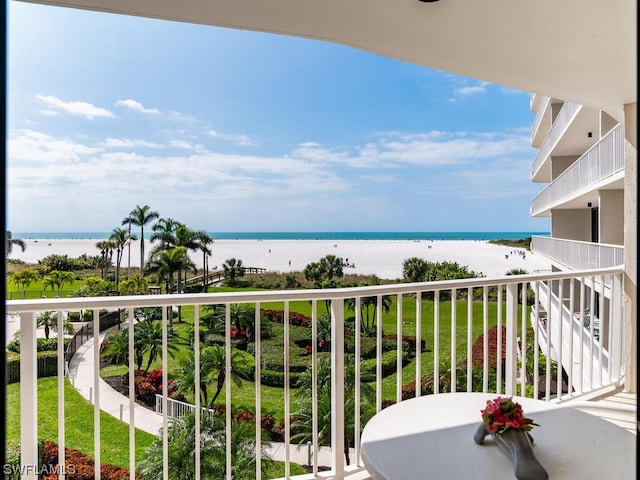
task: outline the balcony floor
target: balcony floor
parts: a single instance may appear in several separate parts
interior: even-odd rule
[[[637,393],[625,392],[622,387],[610,387],[599,391],[591,393],[588,398],[584,397],[576,400],[570,400],[565,403],[570,406],[575,402],[575,407],[584,412],[598,416],[627,430],[636,436],[639,428],[637,413]]]

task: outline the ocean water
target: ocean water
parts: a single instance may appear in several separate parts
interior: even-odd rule
[[[501,239],[514,240],[522,239],[534,235],[548,236],[550,232],[207,232],[215,240],[343,240],[480,240],[484,241]],[[12,237],[22,239],[81,239],[101,240],[109,238],[110,232],[12,232]],[[145,239],[149,238],[150,233],[145,232]],[[131,229],[138,236],[139,230]]]

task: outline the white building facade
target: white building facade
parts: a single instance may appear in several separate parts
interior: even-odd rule
[[[627,127],[604,111],[554,98],[533,94],[531,100],[531,108],[536,114],[531,134],[531,145],[539,150],[532,164],[531,181],[545,184],[540,193],[532,200],[531,215],[537,217],[549,217],[550,237],[533,237],[532,250],[549,258],[555,271],[571,271],[629,265],[627,271],[632,275],[633,245],[625,257],[625,241],[635,229],[635,214],[625,208],[626,203],[635,202],[635,194],[629,190],[627,175],[635,175],[635,148],[625,136]],[[621,368],[633,373],[634,356],[631,341],[625,346],[624,338],[633,339],[632,326],[627,330],[613,326],[610,320],[612,309],[617,308],[612,300],[616,288],[607,277],[582,278],[575,286],[570,282],[552,284],[552,291],[543,291],[537,320],[546,330],[549,313],[561,320],[564,328],[574,328],[580,345],[599,356],[602,350],[603,357],[597,364],[605,372],[612,368]],[[551,354],[558,359],[561,350],[565,351],[562,362],[566,371],[576,364],[584,353],[576,348],[571,358],[554,338],[554,331],[546,332],[551,338]],[[588,372],[574,372],[572,388],[582,390],[583,384],[600,383],[601,379],[597,374],[594,379]],[[625,365],[614,365],[607,354],[615,344],[622,344],[627,360]],[[628,388],[632,388],[630,383],[624,377]]]

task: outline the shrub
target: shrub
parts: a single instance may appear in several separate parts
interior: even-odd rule
[[[37,366],[38,378],[54,376],[58,374],[57,363],[57,352],[37,352]],[[20,356],[12,353],[7,356],[7,384],[12,383],[20,382]]]
[[[57,344],[58,340],[57,337],[48,339],[44,338],[36,338],[38,352],[49,351],[57,351],[58,346]],[[7,344],[7,350],[16,353],[20,353],[20,341],[18,337],[17,339],[13,340]],[[63,341],[65,351],[71,340],[71,339],[65,337]]]
[[[95,478],[95,464],[93,459],[89,456],[77,450],[65,449],[66,480],[91,480]],[[58,446],[55,442],[45,441],[42,456],[42,460],[41,471],[50,473],[43,477],[45,479],[57,479],[61,470],[58,466]],[[107,464],[100,464],[101,480],[129,480],[129,471],[121,467]]]
[[[284,374],[283,372],[268,370],[261,370],[261,384],[274,387],[284,387]],[[294,388],[296,387],[300,377],[300,373],[296,372],[290,372],[289,381],[290,387]]]
[[[402,399],[405,400],[416,397],[416,384],[415,380],[402,386]],[[421,379],[421,395],[427,395],[433,393],[433,377],[423,376]]]
[[[396,402],[395,400],[387,399],[382,401],[381,408],[383,409],[395,404],[396,404]]]
[[[415,336],[408,336],[404,335],[400,338],[403,344],[403,350],[407,348],[412,351],[416,351],[416,347],[417,339]],[[426,343],[425,339],[421,338],[421,351],[424,352],[426,347]],[[386,340],[395,341],[397,337],[393,336],[384,336],[382,341]]]
[[[497,358],[498,327],[494,326],[488,330],[487,334],[488,344],[488,367],[495,370],[499,359],[501,363],[506,357],[506,328],[501,326],[501,359]],[[483,367],[484,363],[484,335],[480,335],[472,345],[472,365],[479,367]]]
[[[269,414],[262,414],[261,417],[261,427],[266,430],[271,431],[273,428],[275,424],[275,419],[273,415]]]
[[[255,418],[254,413],[248,410],[239,410],[233,415],[233,419],[237,421],[244,421],[242,422],[253,421]]]
[[[295,312],[289,312],[289,321],[290,325],[294,325],[307,327],[311,325],[311,318],[305,315]],[[261,313],[267,321],[271,321],[277,323],[284,323],[284,311],[280,310],[261,309]]]
[[[382,354],[382,376],[384,377],[396,372],[396,351],[389,351]],[[361,374],[365,374],[376,375],[376,358],[362,361],[361,368]],[[405,351],[402,352],[402,362],[404,366],[407,363],[408,359],[408,353]]]
[[[368,359],[376,357],[377,347],[376,338],[370,337],[361,336],[360,340],[360,344],[361,350],[360,355],[361,359]],[[345,335],[345,353],[351,354],[355,354],[355,337],[349,335]]]
[[[162,369],[157,369],[146,373],[142,370],[135,370],[135,394],[137,399],[148,405],[155,405],[155,394],[162,394]],[[173,380],[168,379],[167,384],[169,398],[175,398]],[[123,377],[123,382],[128,385],[129,379],[129,373],[127,372]]]

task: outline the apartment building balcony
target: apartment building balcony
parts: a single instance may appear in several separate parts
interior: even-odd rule
[[[533,328],[538,330],[537,342],[541,350],[548,358],[561,364],[566,375],[566,382],[569,389],[578,391],[591,390],[593,386],[608,383],[605,376],[614,374],[619,367],[620,358],[609,357],[609,353],[616,350],[611,344],[622,342],[622,332],[611,322],[607,312],[596,306],[596,295],[605,288],[610,289],[608,294],[615,300],[607,303],[611,308],[620,308],[614,304],[618,294],[613,290],[622,288],[615,278],[605,279],[601,276],[592,276],[587,280],[534,285],[537,302],[532,310],[531,319]],[[610,286],[602,288],[606,283]]]
[[[624,127],[619,125],[605,135],[602,140],[592,147],[556,178],[541,192],[532,200],[531,216],[549,216],[552,208],[566,208],[571,209],[584,208],[590,203],[595,206],[599,204],[599,190],[622,190],[624,181]]]
[[[540,148],[548,135],[553,123],[553,118],[551,106],[551,98],[539,96],[534,94],[531,99],[530,106],[531,110],[536,113],[532,128],[530,139],[531,146],[535,148]],[[534,96],[536,97],[534,101]]]
[[[282,402],[282,447],[286,453],[298,446],[292,442],[291,424],[296,408],[292,371],[295,343],[292,332],[299,309],[311,310],[306,332],[308,359],[311,376],[311,412],[310,471],[307,475],[291,476],[292,456],[285,454],[285,478],[370,479],[360,457],[360,435],[371,412],[378,412],[391,403],[422,395],[461,391],[530,396],[556,403],[577,401],[608,388],[619,389],[625,382],[624,360],[622,295],[623,269],[619,265],[613,268],[423,283],[412,283],[349,288],[274,291],[22,300],[7,300],[6,309],[19,317],[21,350],[20,373],[20,414],[21,466],[38,465],[39,412],[36,349],[36,320],[38,312],[55,311],[61,331],[65,311],[93,311],[93,341],[88,356],[94,359],[93,376],[83,379],[94,386],[89,406],[94,418],[93,442],[84,446],[84,451],[94,457],[98,478],[102,454],[114,442],[127,442],[126,438],[112,438],[102,430],[101,410],[108,410],[101,395],[100,360],[101,356],[100,311],[120,311],[123,324],[134,324],[135,308],[162,307],[162,341],[160,347],[162,363],[162,391],[168,392],[171,309],[193,312],[193,334],[188,340],[194,353],[194,411],[200,411],[200,386],[201,307],[216,306],[224,313],[225,378],[231,377],[232,311],[236,305],[250,305],[254,311],[253,352],[262,352],[261,333],[267,320],[262,309],[278,309],[281,313],[283,387],[278,391]],[[576,328],[564,328],[564,309],[548,307],[553,301],[548,293],[559,283],[578,284],[584,277],[608,277],[611,283],[611,304],[606,327],[610,333],[606,344],[585,343]],[[74,412],[65,411],[66,370],[64,345],[60,337],[57,350],[57,405],[51,404],[49,410],[58,412],[56,441],[62,453],[66,444],[65,423]],[[580,372],[599,372],[594,376],[566,392],[554,386],[549,359],[563,359],[566,351],[570,351]],[[135,403],[131,395],[119,414],[129,432],[129,471],[132,479],[137,469]],[[162,396],[158,415],[162,422],[162,478],[169,479],[170,451],[174,448],[169,440],[169,399]],[[127,328],[129,392],[135,390],[134,328]],[[260,419],[266,395],[260,382],[255,382],[255,399],[251,405],[255,419]],[[223,411],[225,444],[230,446],[234,424],[231,407]],[[545,330],[541,322],[531,322],[531,318],[540,318],[540,305],[547,305],[547,331],[553,332],[546,344],[542,340]],[[330,363],[331,374],[328,384],[319,385],[318,372],[322,358]],[[230,380],[225,381],[222,396],[226,405],[232,405],[236,390]],[[364,342],[375,364],[369,371],[372,377],[364,383]],[[376,305],[366,333],[360,327],[365,321],[365,311],[353,305]],[[320,321],[326,311],[330,316],[330,332],[325,338],[320,331]],[[254,378],[261,378],[264,353],[255,355]],[[318,433],[320,425],[332,431],[328,445],[322,445]],[[232,451],[226,447],[226,478],[231,480]],[[318,449],[330,447],[327,465],[319,464]],[[259,447],[266,439],[258,421],[254,441]],[[199,453],[193,458],[195,478],[200,478],[201,461]],[[587,301],[587,295],[578,288],[578,306]],[[22,478],[36,478],[36,472],[26,470]],[[257,459],[255,478],[264,478]],[[59,452],[59,467],[64,470],[66,459]],[[562,385],[562,368],[558,368],[557,385]],[[325,405],[330,405],[330,419],[324,416]],[[571,379],[578,375],[570,368],[566,373]],[[320,340],[330,348],[320,352]],[[623,408],[629,417],[634,405]],[[347,449],[351,454],[348,463],[344,454]],[[372,397],[364,394],[365,389],[373,391]],[[385,305],[389,307],[383,324]],[[256,458],[262,457],[258,446]]]
[[[543,255],[549,258],[555,266],[562,270],[580,270],[602,268],[608,268],[624,264],[624,247],[622,246],[580,241],[549,237],[537,236],[532,236],[531,249],[534,253]]]
[[[548,135],[540,147],[532,165],[530,176],[532,182],[541,182],[546,183],[551,182],[554,176],[551,161],[551,156],[579,156],[594,145],[598,140],[599,134],[600,116],[599,111],[570,102],[565,102],[556,115]]]

